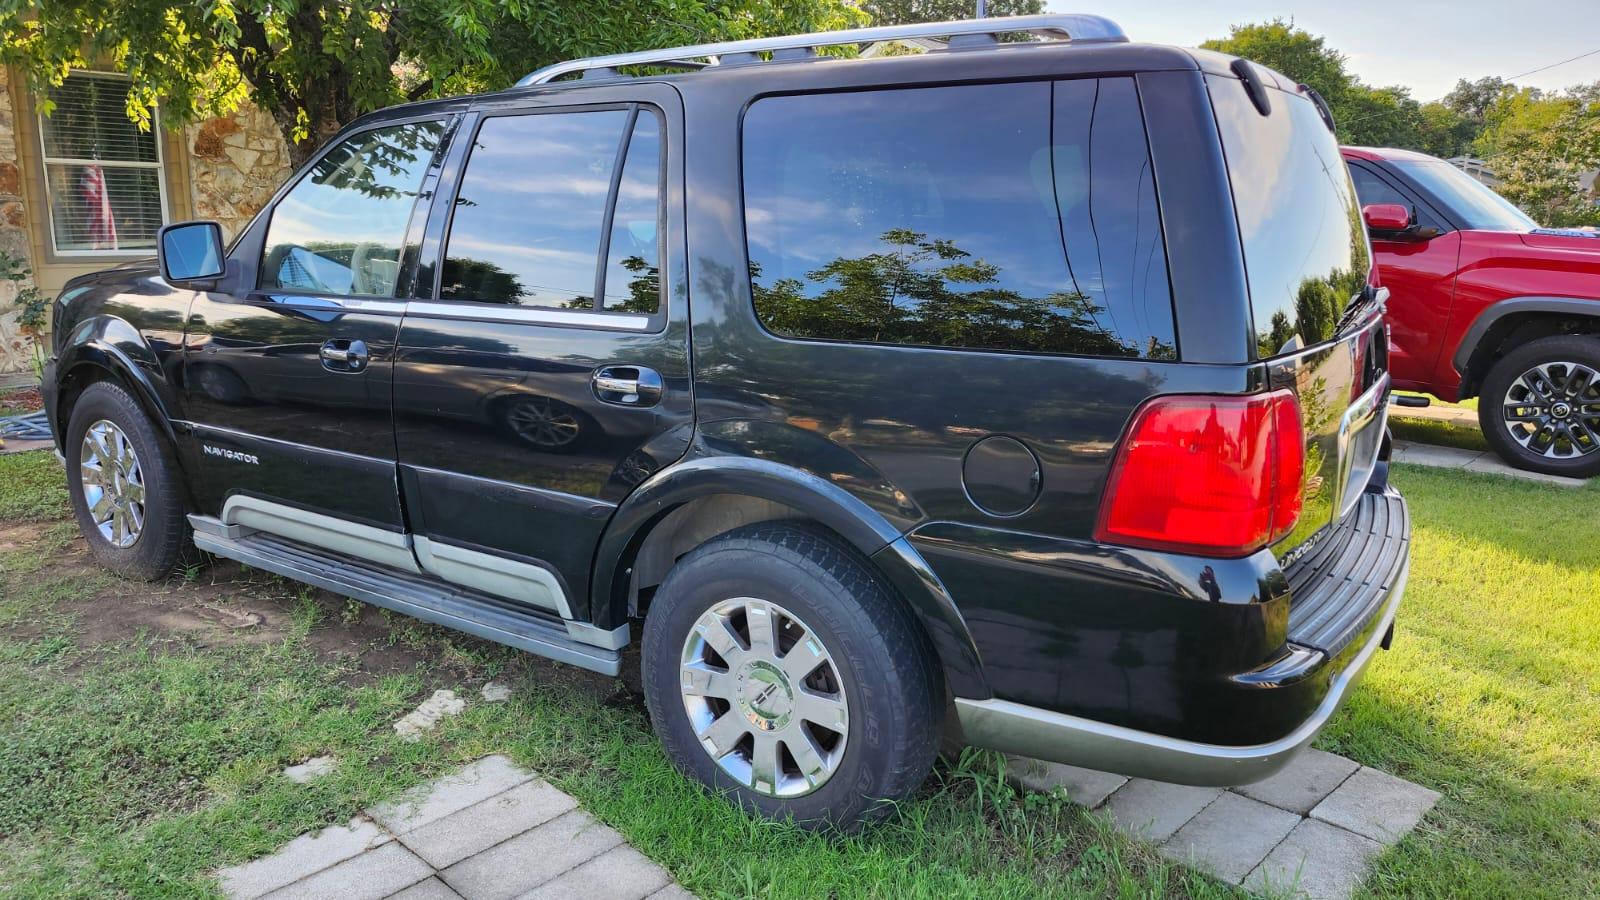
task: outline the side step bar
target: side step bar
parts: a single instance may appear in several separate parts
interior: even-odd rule
[[[609,676],[619,675],[621,665],[620,652],[574,641],[560,618],[523,608],[504,600],[449,585],[429,577],[410,574],[320,551],[273,535],[225,525],[215,518],[191,515],[195,544],[199,549],[371,604]]]

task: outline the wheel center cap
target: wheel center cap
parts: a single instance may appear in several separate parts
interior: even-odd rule
[[[794,694],[787,677],[779,668],[766,661],[757,660],[744,665],[738,674],[737,696],[741,711],[754,726],[766,731],[780,730],[789,723],[794,706]]]
[[[1555,417],[1564,419],[1570,415],[1571,409],[1570,405],[1565,402],[1557,402],[1552,406],[1551,411]]]

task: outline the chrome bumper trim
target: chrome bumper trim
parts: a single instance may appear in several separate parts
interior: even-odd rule
[[[1394,621],[1409,575],[1409,558],[1396,580],[1383,613],[1358,655],[1335,677],[1324,699],[1308,719],[1287,736],[1268,743],[1248,746],[1228,746],[1183,740],[1001,700],[954,699],[959,722],[969,744],[1027,757],[1182,784],[1214,786],[1232,786],[1262,780],[1281,770],[1297,753],[1312,742],[1361,677]]]

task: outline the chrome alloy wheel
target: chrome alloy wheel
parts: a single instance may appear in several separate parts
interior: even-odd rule
[[[127,549],[138,540],[145,523],[145,488],[139,459],[127,435],[112,421],[101,419],[90,425],[83,439],[80,462],[80,474],[85,502],[91,518],[102,537],[114,547]]]
[[[1513,440],[1530,452],[1552,459],[1570,459],[1586,456],[1600,449],[1600,372],[1583,364],[1559,361],[1541,364],[1525,372],[1511,383],[1503,399],[1502,420]]]
[[[785,608],[768,601],[743,597],[724,601],[707,610],[696,621],[684,643],[680,671],[680,690],[690,723],[702,747],[726,774],[758,793],[774,797],[799,797],[819,789],[837,770],[845,753],[848,728],[848,706],[838,666],[813,630]]]

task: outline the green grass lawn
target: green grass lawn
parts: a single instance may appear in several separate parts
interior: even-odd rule
[[[120,581],[95,570],[66,518],[59,468],[44,452],[0,457],[0,892],[8,896],[211,895],[210,871],[266,853],[303,831],[343,821],[376,800],[488,752],[504,752],[543,773],[703,896],[1231,896],[1232,890],[1165,863],[1060,799],[1008,788],[993,755],[976,753],[939,767],[927,786],[890,821],[851,838],[825,838],[754,820],[701,793],[672,770],[651,735],[639,698],[619,682],[588,675],[223,563],[153,586]],[[1381,655],[1320,744],[1442,791],[1445,797],[1418,831],[1383,856],[1365,889],[1375,895],[1573,896],[1593,892],[1600,875],[1600,562],[1594,513],[1600,490],[1561,489],[1485,476],[1400,467],[1395,474],[1416,515],[1414,563],[1394,651]],[[389,724],[438,687],[453,687],[471,700],[465,713],[416,745],[395,738]],[[326,752],[341,760],[335,775],[302,787],[277,775],[283,766]],[[493,676],[516,686],[512,701],[476,703],[476,687]],[[258,625],[230,628],[244,613],[262,617]]]

